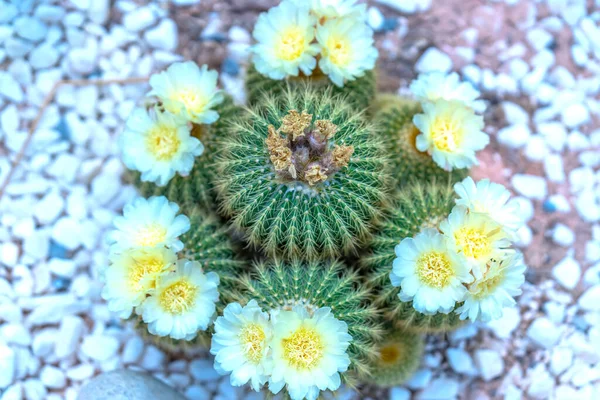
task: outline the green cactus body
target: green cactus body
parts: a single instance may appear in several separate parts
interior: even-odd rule
[[[377,345],[378,353],[378,358],[370,365],[369,376],[364,380],[368,383],[375,384],[381,387],[390,387],[400,385],[410,378],[419,366],[424,350],[424,341],[422,336],[416,333],[394,329]]]
[[[185,245],[181,256],[200,263],[204,272],[214,272],[218,274],[220,282],[218,287],[219,293],[230,293],[235,284],[238,276],[248,269],[245,262],[235,258],[235,247],[228,235],[225,227],[219,223],[217,218],[213,216],[206,216],[204,212],[197,208],[188,215],[190,219],[190,230],[180,238]],[[210,344],[210,327],[208,332],[200,331],[195,339],[189,341],[172,339],[168,337],[161,337],[153,335],[148,332],[146,324],[141,321],[141,317],[135,317],[135,328],[147,341],[170,353],[187,352],[201,348],[208,348]],[[217,305],[217,312],[221,313],[227,303],[221,296]]]
[[[469,174],[469,169],[455,169],[450,172],[444,170],[435,163],[429,154],[419,151],[416,147],[416,138],[420,133],[418,129],[413,123],[413,116],[421,112],[421,104],[413,100],[390,95],[381,95],[373,102],[374,121],[379,127],[386,144],[386,148],[393,153],[392,168],[392,176],[397,180],[397,184],[402,184],[412,180],[427,182],[435,179],[439,182],[450,182],[455,183],[465,178]]]
[[[348,351],[353,373],[344,373],[346,381],[352,382],[353,377],[368,374],[368,365],[377,355],[374,344],[381,340],[382,330],[378,322],[378,311],[368,303],[369,289],[362,285],[358,273],[339,262],[311,262],[305,263],[297,260],[286,263],[277,260],[267,263],[258,263],[250,274],[244,275],[234,290],[223,297],[245,304],[254,298],[265,311],[288,310],[297,305],[305,306],[309,314],[320,307],[330,307],[334,316],[348,325],[348,332],[353,338]]]
[[[142,182],[138,171],[131,171],[131,179],[144,197],[149,197],[155,195],[165,195],[169,200],[178,203],[184,212],[199,206],[207,211],[215,208],[215,199],[212,182],[214,171],[214,163],[220,148],[220,141],[225,137],[231,118],[239,118],[242,108],[234,104],[231,96],[226,96],[224,101],[215,110],[221,115],[213,125],[193,125],[192,135],[200,139],[205,148],[203,154],[196,158],[193,168],[189,175],[185,177],[178,175],[172,178],[166,186],[162,187],[158,186],[152,182]]]
[[[311,259],[335,257],[352,252],[370,237],[373,222],[382,214],[387,198],[385,184],[389,179],[387,172],[388,159],[370,125],[364,122],[362,115],[341,99],[328,93],[323,95],[309,88],[287,93],[278,98],[265,98],[265,102],[250,109],[251,117],[237,123],[223,143],[223,155],[217,162],[219,176],[215,180],[222,213],[230,217],[234,226],[246,234],[250,243],[263,249],[270,255]]]
[[[441,332],[455,329],[463,323],[456,313],[428,315],[423,314],[415,310],[412,306],[412,302],[403,302],[398,299],[399,288],[392,286],[389,276],[391,272],[393,262],[396,257],[394,247],[407,237],[413,237],[424,228],[437,228],[440,222],[449,215],[455,203],[456,196],[450,184],[433,182],[424,184],[416,183],[407,187],[399,194],[397,203],[390,215],[382,224],[380,230],[374,235],[371,245],[372,253],[361,259],[361,264],[370,271],[367,280],[374,293],[374,305],[383,310],[384,317],[391,322],[402,328],[415,332]]]
[[[346,97],[348,103],[352,104],[357,110],[361,111],[367,108],[375,96],[376,90],[376,76],[374,70],[366,71],[364,75],[352,81],[347,81],[343,87],[338,87],[331,83],[328,77],[322,73],[318,67],[314,70],[312,75],[308,76],[301,74],[297,77],[291,77],[281,80],[274,80],[267,77],[258,72],[252,64],[248,69],[246,79],[246,87],[248,104],[254,105],[260,102],[265,94],[277,97],[285,93],[289,85],[292,90],[300,90],[304,85],[308,84],[323,94],[330,89],[333,94],[339,94]]]

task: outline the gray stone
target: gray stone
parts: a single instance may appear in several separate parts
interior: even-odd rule
[[[106,373],[97,376],[88,382],[81,390],[76,400],[145,400],[149,399],[158,400],[184,400],[185,398],[172,388],[160,381],[145,373],[128,370],[118,370]]]

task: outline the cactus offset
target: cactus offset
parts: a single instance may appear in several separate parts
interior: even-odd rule
[[[404,238],[413,237],[424,228],[437,228],[440,222],[449,215],[455,203],[456,196],[451,185],[433,182],[424,184],[418,183],[407,187],[400,192],[397,203],[386,220],[373,238],[371,245],[372,253],[363,257],[360,264],[369,269],[368,284],[373,290],[374,294],[373,302],[378,308],[383,309],[385,318],[403,328],[414,332],[437,332],[446,331],[457,328],[462,322],[455,313],[444,314],[426,315],[416,311],[412,306],[412,302],[403,302],[398,299],[399,288],[392,286],[389,277],[396,254],[394,249]]]
[[[281,80],[274,80],[267,77],[258,72],[252,64],[248,69],[246,79],[246,87],[248,103],[254,105],[262,101],[262,96],[267,95],[279,97],[283,95],[289,88],[294,91],[301,90],[307,83],[321,93],[331,90],[332,94],[338,94],[346,98],[348,102],[358,110],[362,111],[370,105],[375,96],[376,88],[376,76],[373,70],[365,72],[365,75],[352,81],[347,81],[343,87],[337,87],[330,82],[328,77],[321,72],[318,67],[309,77],[301,73],[299,77],[291,77]]]
[[[299,91],[287,92],[279,98],[268,98],[251,110],[251,118],[239,121],[223,141],[222,157],[217,161],[218,176],[215,180],[222,213],[230,217],[234,226],[246,234],[250,243],[263,249],[270,255],[311,259],[339,256],[343,253],[350,253],[370,237],[373,222],[382,214],[387,197],[385,185],[389,179],[387,172],[388,161],[374,132],[372,126],[364,122],[362,114],[357,112],[340,98],[327,93],[322,95],[309,87]]]
[[[429,154],[419,151],[416,147],[416,138],[420,133],[418,129],[413,123],[413,116],[421,112],[421,105],[416,101],[395,96],[383,95],[376,99],[373,106],[374,120],[381,130],[386,146],[394,155],[392,165],[392,176],[398,181],[397,185],[413,180],[421,182],[427,182],[435,179],[439,182],[450,182],[455,183],[465,178],[469,174],[469,169],[455,169],[451,171],[446,171],[438,166]]]
[[[378,356],[374,345],[380,340],[383,331],[378,322],[378,311],[368,303],[369,289],[362,285],[358,272],[353,270],[339,262],[303,262],[296,260],[286,263],[278,260],[265,263],[257,263],[250,274],[243,275],[236,286],[231,292],[221,291],[223,298],[229,301],[236,301],[245,304],[254,298],[265,311],[288,310],[297,305],[305,306],[309,313],[320,307],[330,307],[335,317],[347,323],[349,333],[353,338],[348,351],[351,361],[351,370],[360,377],[368,373],[368,364]]]
[[[369,375],[364,381],[383,387],[390,387],[400,385],[410,378],[419,366],[424,350],[424,341],[422,335],[401,330],[393,329],[377,344],[378,354],[377,359],[370,366]]]

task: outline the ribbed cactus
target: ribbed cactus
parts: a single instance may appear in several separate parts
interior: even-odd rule
[[[227,233],[227,228],[218,222],[218,217],[207,215],[198,208],[196,208],[189,213],[190,223],[190,230],[180,238],[185,245],[181,256],[200,263],[205,272],[215,271],[220,277],[219,292],[229,292],[235,284],[238,276],[248,270],[245,262],[235,258],[239,254]],[[198,331],[198,336],[191,341],[181,340],[175,340],[168,337],[161,337],[149,334],[146,325],[142,322],[140,317],[135,317],[136,323],[136,328],[148,341],[153,343],[162,349],[169,352],[187,351],[199,348],[204,348],[210,346],[210,332]],[[228,302],[221,298],[217,305],[217,312],[221,313]]]
[[[462,322],[455,313],[430,315],[426,315],[414,310],[411,302],[403,302],[398,299],[399,288],[392,286],[389,276],[396,256],[394,249],[402,239],[416,235],[424,228],[437,228],[440,222],[449,215],[455,203],[456,194],[450,184],[433,182],[423,184],[416,182],[401,191],[398,196],[398,201],[378,232],[374,235],[371,245],[372,253],[361,258],[361,264],[370,271],[367,282],[373,291],[374,305],[383,310],[385,318],[399,326],[408,330],[418,332],[435,332],[451,330],[459,326]]]
[[[370,237],[373,222],[381,215],[388,197],[385,184],[389,181],[387,166],[389,162],[371,125],[365,122],[361,113],[340,98],[305,87],[301,90],[287,91],[276,98],[269,98],[252,108],[250,118],[239,121],[222,142],[222,156],[217,162],[218,174],[215,180],[220,203],[220,211],[230,218],[235,227],[246,233],[250,243],[263,249],[270,255],[277,255],[290,258],[296,256],[308,259],[335,257],[352,252]]]
[[[416,147],[416,137],[421,133],[413,123],[413,116],[421,112],[421,106],[419,102],[410,99],[389,95],[382,95],[373,102],[372,111],[374,115],[373,120],[380,128],[387,148],[394,154],[392,164],[392,175],[400,184],[411,180],[417,180],[421,182],[427,182],[435,179],[439,182],[450,182],[455,183],[465,178],[468,174],[468,169],[455,169],[449,172],[444,170],[437,165],[429,154],[419,151]]]
[[[376,360],[370,364],[369,375],[364,381],[383,387],[390,387],[399,385],[409,379],[419,366],[424,350],[424,341],[421,335],[407,331],[395,329],[391,329],[389,333],[377,344],[378,356]]]
[[[215,108],[221,117],[212,125],[200,125],[194,124],[192,134],[200,139],[205,148],[203,154],[196,158],[193,169],[188,176],[184,177],[177,175],[171,179],[167,185],[163,187],[158,186],[151,182],[141,182],[140,173],[131,171],[130,175],[133,182],[139,190],[142,196],[147,197],[155,195],[164,195],[171,201],[178,203],[184,212],[199,206],[206,210],[215,209],[215,198],[213,190],[212,177],[214,170],[215,159],[221,148],[219,143],[227,134],[227,130],[232,119],[240,118],[242,108],[234,104],[233,100],[230,96],[226,96],[224,102]]]
[[[375,345],[381,338],[382,330],[378,322],[378,311],[368,302],[370,290],[361,284],[359,273],[339,262],[302,262],[297,260],[287,263],[277,260],[266,263],[257,263],[251,273],[243,276],[231,292],[221,291],[223,298],[244,304],[254,298],[265,311],[278,310],[288,310],[297,305],[304,305],[309,312],[321,307],[331,307],[334,317],[347,323],[352,340],[348,352],[351,362],[351,370],[360,377],[368,373],[368,366],[377,356]],[[346,374],[345,378],[350,379],[354,374]]]
[[[339,94],[347,98],[347,101],[351,104],[358,110],[363,110],[368,107],[375,96],[376,88],[376,76],[373,70],[367,71],[365,75],[352,81],[347,81],[343,87],[339,87],[332,84],[327,76],[322,73],[317,67],[311,76],[306,76],[301,73],[299,77],[289,77],[283,80],[273,80],[261,74],[252,65],[248,67],[246,79],[246,87],[248,103],[253,105],[258,103],[265,94],[273,96],[280,96],[287,90],[288,86],[293,90],[298,90],[307,84],[322,93],[330,90],[334,94]]]

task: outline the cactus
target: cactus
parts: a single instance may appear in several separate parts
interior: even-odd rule
[[[368,303],[369,290],[361,284],[359,273],[339,262],[303,262],[296,260],[286,263],[278,259],[267,263],[257,263],[251,272],[241,277],[235,288],[230,292],[222,292],[224,299],[245,304],[254,298],[265,311],[289,309],[296,305],[303,305],[310,311],[322,307],[330,307],[335,317],[347,323],[349,333],[353,339],[348,351],[351,362],[351,368],[359,377],[368,374],[368,365],[377,355],[374,344],[380,340],[383,332],[378,322],[378,311]]]
[[[422,336],[416,333],[412,333],[407,331],[393,329],[390,333],[385,336],[381,342],[377,345],[378,353],[377,359],[370,366],[369,375],[364,381],[383,387],[390,387],[399,385],[405,382],[416,370],[419,366],[424,350],[424,341]]]
[[[178,203],[184,212],[193,209],[198,206],[206,210],[213,210],[215,202],[212,180],[213,166],[220,147],[219,143],[226,135],[230,120],[239,116],[242,109],[234,104],[231,96],[226,96],[223,102],[215,109],[221,116],[213,125],[193,125],[192,135],[198,137],[205,147],[203,154],[196,158],[193,168],[189,175],[185,177],[178,175],[172,178],[166,186],[162,187],[156,185],[152,182],[141,182],[139,172],[130,172],[130,179],[139,190],[142,196],[147,197],[158,195],[164,195],[171,201]]]
[[[399,288],[392,286],[389,276],[392,269],[393,261],[396,257],[394,248],[402,239],[416,235],[424,228],[437,228],[440,222],[449,215],[455,203],[456,196],[450,184],[434,182],[422,184],[417,182],[399,192],[397,203],[379,230],[374,236],[371,245],[372,253],[361,258],[361,264],[370,271],[367,280],[374,293],[374,305],[383,310],[385,318],[405,329],[415,332],[439,332],[453,330],[463,323],[455,313],[444,314],[426,315],[416,311],[412,306],[412,302],[403,302],[398,299]]]
[[[390,95],[381,95],[373,102],[372,111],[374,115],[373,120],[380,127],[386,146],[394,155],[392,166],[392,175],[397,181],[397,185],[412,180],[417,180],[421,182],[427,182],[435,179],[439,182],[450,182],[455,183],[460,181],[468,175],[469,169],[455,169],[449,172],[439,167],[427,153],[419,151],[416,147],[416,138],[420,132],[413,123],[413,116],[421,112],[421,105],[417,101]]]
[[[282,80],[273,80],[261,74],[252,65],[247,69],[246,83],[246,87],[248,103],[254,105],[260,102],[265,93],[272,96],[281,96],[287,89],[288,85],[293,90],[297,90],[303,87],[307,83],[322,93],[330,89],[333,94],[339,94],[347,98],[347,101],[358,110],[363,110],[367,108],[375,96],[376,86],[376,78],[374,70],[366,71],[365,75],[352,81],[347,81],[343,87],[337,87],[330,82],[328,77],[321,72],[319,68],[316,68],[312,75],[308,76],[301,74],[297,77],[292,77]]]
[[[246,234],[250,243],[263,249],[269,254],[291,258],[296,256],[311,259],[334,257],[350,253],[370,237],[373,222],[381,215],[388,197],[385,186],[389,178],[386,170],[388,161],[370,124],[364,122],[362,114],[338,97],[328,92],[322,94],[306,86],[303,90],[287,91],[278,98],[265,98],[264,102],[250,110],[251,118],[239,121],[223,141],[222,157],[217,161],[218,175],[215,179],[221,212],[230,217],[234,226]]]

